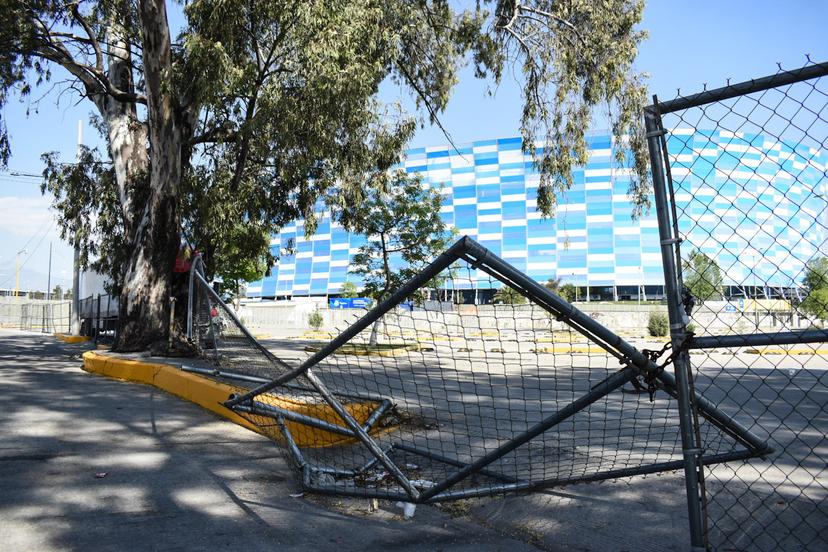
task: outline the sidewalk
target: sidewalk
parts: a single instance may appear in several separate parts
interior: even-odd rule
[[[456,518],[434,507],[418,507],[414,520],[401,520],[392,504],[383,504],[379,512],[367,513],[368,501],[341,501],[316,497],[291,497],[300,491],[278,448],[264,438],[149,386],[120,382],[82,372],[79,354],[90,347],[60,343],[45,335],[0,329],[0,436],[0,548],[7,550],[243,550],[395,550],[510,551],[537,550],[531,544],[501,533],[471,521],[468,517]]]

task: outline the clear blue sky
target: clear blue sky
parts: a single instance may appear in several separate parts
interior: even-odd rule
[[[637,62],[637,70],[650,73],[649,88],[662,99],[674,97],[678,88],[684,93],[699,91],[705,82],[710,87],[722,86],[729,77],[736,82],[775,73],[777,61],[786,69],[804,65],[806,52],[815,61],[828,61],[828,40],[824,29],[828,17],[828,2],[817,0],[733,0],[649,0],[642,25],[651,35],[642,45]],[[15,254],[25,246],[29,253],[19,257],[26,265],[21,277],[21,288],[45,289],[49,241],[54,242],[53,276],[67,277],[71,269],[71,251],[57,236],[47,198],[40,197],[38,179],[15,177],[0,173],[0,231],[4,237],[0,242],[0,288],[14,286]],[[30,103],[46,89],[34,93],[24,104],[12,99],[1,114],[12,134],[13,156],[8,165],[11,171],[38,174],[42,171],[40,153],[57,150],[65,161],[72,161],[75,152],[78,120],[83,119],[85,142],[97,145],[96,133],[85,123],[92,109],[89,103],[67,94],[59,96],[53,93],[42,100],[37,109]],[[481,139],[517,135],[521,104],[519,84],[508,73],[492,98],[485,95],[486,86],[467,70],[462,73],[450,104],[441,120],[457,144]],[[411,147],[443,144],[447,142],[439,129],[428,126],[418,131]],[[383,89],[383,99],[392,100],[399,93],[390,86]]]

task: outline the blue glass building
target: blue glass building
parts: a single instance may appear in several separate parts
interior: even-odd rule
[[[573,187],[559,196],[556,217],[543,218],[536,205],[539,176],[529,157],[521,151],[521,138],[485,140],[455,148],[446,145],[408,150],[403,169],[421,175],[425,183],[442,189],[443,203],[441,214],[446,224],[471,237],[538,281],[558,278],[579,287],[583,296],[595,299],[636,299],[642,289],[648,299],[661,296],[663,281],[657,224],[654,210],[635,221],[627,193],[632,170],[615,162],[612,136],[599,134],[588,136],[589,163],[575,170]],[[687,248],[697,248],[719,262],[727,286],[759,285],[782,290],[796,286],[805,264],[828,238],[824,223],[815,224],[823,215],[828,187],[825,176],[828,154],[802,146],[790,147],[769,137],[679,129],[672,132],[668,143],[681,231]],[[359,277],[348,273],[349,262],[365,238],[350,234],[330,218],[330,213],[321,212],[316,233],[305,239],[302,219],[286,226],[272,239],[271,248],[280,259],[270,276],[248,286],[248,297],[275,298],[336,295],[346,279],[360,285]],[[473,279],[460,287],[484,289],[491,286],[488,278]],[[284,254],[290,244],[295,245],[292,254]]]

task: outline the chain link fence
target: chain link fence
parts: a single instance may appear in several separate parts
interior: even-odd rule
[[[43,333],[53,333],[68,332],[70,324],[71,301],[6,301],[0,304],[0,327],[13,328],[30,331],[39,331]]]
[[[240,390],[225,403],[280,443],[301,473],[304,487],[317,492],[428,503],[676,471],[684,466],[684,431],[679,408],[687,389],[664,369],[673,357],[658,358],[669,350],[642,351],[470,239],[464,237],[415,277],[325,345],[316,347],[299,365],[288,366],[257,350],[257,343],[233,316],[231,324],[214,323],[224,308],[196,272],[190,316],[193,341],[207,343],[203,356],[215,366],[202,372],[239,381]],[[728,462],[768,452],[766,443],[732,421],[712,403],[698,396],[700,432],[716,452],[705,459],[710,463]],[[454,287],[470,281],[484,289],[498,289],[504,303],[493,308],[462,312],[429,307],[428,292],[435,285]]]
[[[699,484],[688,488],[693,545],[716,550],[828,550],[828,331],[824,330],[828,312],[828,71],[828,64],[811,64],[793,71],[781,69],[774,75],[660,103],[655,97],[647,121],[667,288],[672,288],[671,318],[673,345],[693,355],[679,355],[676,371],[684,371],[697,393],[716,403],[729,417],[768,441],[774,452],[744,461],[706,465],[717,449],[697,432],[689,450],[699,450],[693,461]]]

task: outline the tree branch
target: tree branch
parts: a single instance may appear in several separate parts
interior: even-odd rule
[[[402,64],[398,64],[397,67],[400,72],[405,78],[409,85],[415,92],[422,102],[429,114],[430,121],[434,124],[436,124],[455,151],[459,151],[450,133],[443,125],[439,118],[436,110],[432,105],[430,100],[423,90],[421,90],[412,76]]]
[[[569,21],[546,11],[540,10],[539,9],[518,4],[516,7],[516,11],[524,11],[545,17],[552,20],[569,29],[578,39],[582,44],[586,44],[585,40],[575,25]]]
[[[71,7],[73,17],[75,18],[87,34],[90,43],[95,53],[95,66],[100,72],[104,72],[103,54],[96,38],[90,26],[80,13],[79,8],[79,3],[75,2]]]
[[[34,50],[34,54],[62,66],[83,83],[90,96],[97,94],[107,94],[119,102],[132,102],[146,104],[146,97],[138,94],[125,92],[115,87],[102,70],[79,62],[73,57],[62,41],[55,39],[55,35],[48,29],[44,22],[35,16],[34,20],[35,26],[39,28],[41,33],[38,37],[42,47]],[[96,58],[98,54],[99,47],[96,47]]]
[[[225,142],[230,143],[235,142],[238,136],[237,131],[224,126],[219,126],[206,131],[199,135],[193,137],[189,142],[190,147],[200,144],[219,142]]]

